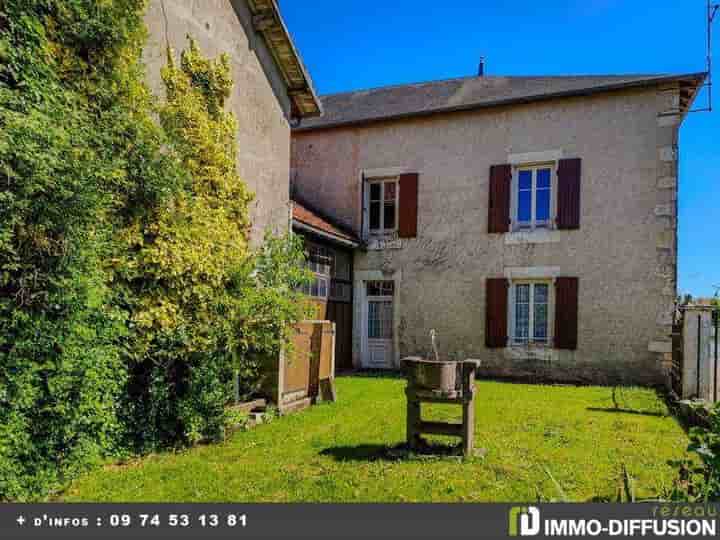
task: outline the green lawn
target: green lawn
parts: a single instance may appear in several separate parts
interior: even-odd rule
[[[482,381],[477,383],[476,446],[485,449],[485,455],[464,462],[454,457],[407,456],[387,449],[403,442],[405,429],[404,380],[394,378],[344,377],[337,379],[338,403],[318,406],[235,435],[223,444],[197,447],[181,453],[154,455],[130,464],[107,466],[80,479],[62,496],[65,501],[170,502],[250,502],[513,501],[560,498],[557,490],[542,468],[547,467],[573,502],[615,496],[623,462],[636,480],[638,495],[651,496],[670,484],[673,474],[666,461],[683,457],[688,438],[653,390],[625,389],[620,394],[616,410],[609,388],[526,385]],[[459,413],[459,406],[438,405],[422,410],[425,418],[451,418]]]

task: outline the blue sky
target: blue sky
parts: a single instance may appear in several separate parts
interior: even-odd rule
[[[705,0],[552,0],[538,1],[416,0],[374,1],[362,0],[280,0],[282,11],[297,46],[320,94],[388,85],[474,75],[481,55],[486,57],[487,75],[532,75],[696,72],[705,70]],[[682,128],[680,145],[679,290],[698,296],[711,296],[720,284],[720,117],[720,78],[718,74],[715,94],[716,112],[689,115]],[[720,12],[715,20],[715,64],[720,67]],[[695,105],[706,104],[704,92]]]

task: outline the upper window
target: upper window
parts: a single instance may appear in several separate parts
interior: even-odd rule
[[[547,165],[518,168],[514,191],[515,210],[513,220],[515,230],[528,230],[550,228],[552,224],[553,204],[553,166]]]
[[[513,330],[512,337],[514,343],[519,344],[547,344],[549,340],[549,323],[550,285],[546,282],[514,282],[512,286],[512,317],[511,326]]]
[[[372,234],[382,234],[395,232],[397,229],[398,215],[398,182],[397,178],[369,180],[369,232]]]

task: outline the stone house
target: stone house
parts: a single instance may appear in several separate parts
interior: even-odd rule
[[[237,150],[238,170],[241,177],[256,194],[252,210],[252,241],[258,244],[267,228],[280,232],[287,231],[290,223],[289,178],[291,124],[301,119],[320,115],[321,109],[310,78],[286,28],[275,0],[150,0],[145,20],[150,34],[144,56],[150,88],[160,96],[165,94],[160,72],[167,59],[166,50],[169,45],[177,54],[188,46],[188,35],[197,40],[203,53],[211,57],[226,53],[230,56],[234,86],[227,106],[238,119]]]
[[[678,130],[706,74],[676,75],[521,77],[481,76],[321,96],[323,116],[301,120],[292,133],[292,188],[310,208],[322,209],[327,221],[359,238],[360,247],[354,250],[352,277],[352,364],[359,368],[398,368],[400,357],[428,353],[430,329],[436,329],[441,354],[449,358],[482,358],[481,375],[573,382],[654,384],[664,382],[671,349],[671,329],[676,293],[678,160]]]

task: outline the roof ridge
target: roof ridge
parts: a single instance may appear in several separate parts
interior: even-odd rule
[[[388,90],[406,87],[431,85],[436,84],[477,79],[550,79],[554,78],[558,79],[581,78],[620,78],[639,77],[649,79],[663,77],[670,77],[675,76],[671,73],[638,73],[616,74],[589,74],[584,74],[537,75],[497,75],[467,76],[402,83],[384,85],[330,93],[319,95],[321,99],[326,98],[382,90]],[[677,74],[677,76],[692,75],[700,74],[698,73]]]
[[[531,76],[497,76],[485,77],[487,84],[482,84],[482,79],[469,77],[405,85],[388,86],[365,91],[356,91],[320,97],[325,106],[325,115],[319,118],[303,120],[292,132],[297,132],[373,122],[464,111],[551,99],[580,96],[626,89],[656,86],[672,83],[678,83],[687,87],[689,98],[693,98],[707,76],[705,72],[677,74],[573,75]],[[693,99],[685,99],[686,104]]]

